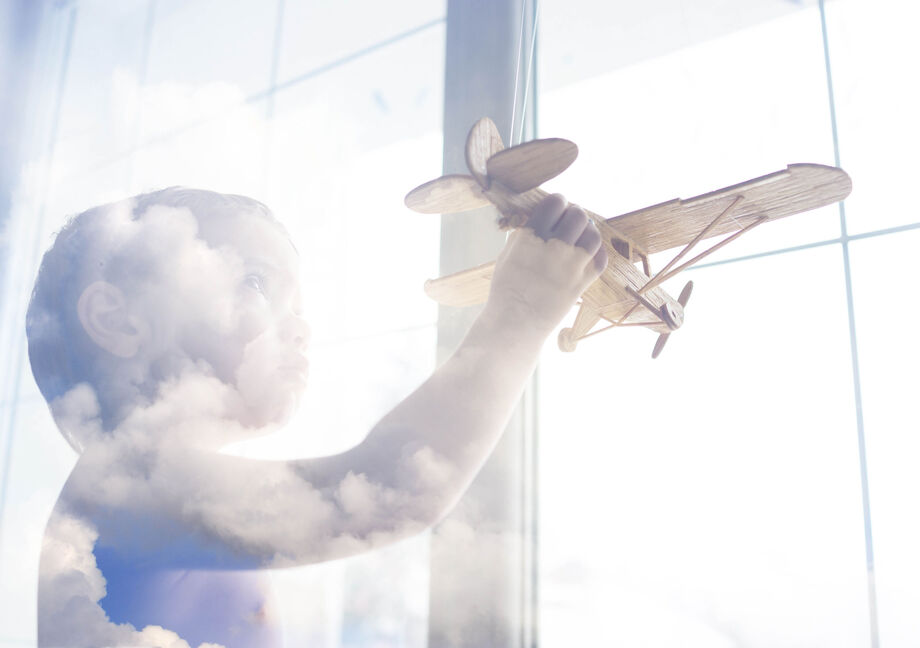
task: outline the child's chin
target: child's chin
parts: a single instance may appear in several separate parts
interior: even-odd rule
[[[278,427],[287,423],[295,413],[300,401],[302,389],[289,389],[274,391],[270,396],[258,399],[254,402],[250,400],[244,416],[244,423],[250,427],[267,428],[263,433],[267,433]]]

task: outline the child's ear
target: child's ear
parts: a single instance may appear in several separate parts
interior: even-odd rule
[[[118,357],[130,358],[135,356],[148,335],[148,328],[145,322],[129,312],[123,293],[118,287],[103,281],[96,281],[86,287],[77,301],[77,314],[84,329],[90,338],[101,348]]]

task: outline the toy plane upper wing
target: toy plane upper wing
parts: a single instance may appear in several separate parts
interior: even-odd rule
[[[686,200],[677,199],[608,219],[607,223],[632,240],[648,254],[652,254],[688,244],[706,228],[717,215],[741,198],[729,215],[706,232],[706,238],[730,233],[741,229],[764,217],[768,221],[806,211],[842,200],[851,190],[851,179],[842,169],[815,164],[791,164],[786,169]]]

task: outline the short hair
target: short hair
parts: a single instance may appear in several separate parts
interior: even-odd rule
[[[199,224],[204,219],[225,218],[243,213],[259,216],[279,228],[284,229],[264,204],[249,197],[183,187],[170,187],[124,200],[91,208],[70,218],[56,235],[53,243],[42,258],[28,308],[26,320],[29,359],[34,377],[42,395],[49,404],[81,382],[98,389],[104,367],[100,361],[103,356],[81,325],[77,313],[77,303],[85,287],[98,279],[118,285],[149,279],[155,270],[152,259],[145,263],[126,262],[119,247],[125,242],[116,235],[125,222],[143,220],[156,206],[188,209]],[[100,399],[103,422],[114,413],[105,411],[104,401]],[[79,451],[81,444],[64,432],[69,443]]]

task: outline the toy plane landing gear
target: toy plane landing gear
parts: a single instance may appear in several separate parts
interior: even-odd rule
[[[815,164],[790,164],[786,169],[686,200],[677,199],[607,219],[585,210],[600,232],[609,257],[607,269],[582,295],[573,326],[561,330],[557,343],[562,351],[574,351],[579,341],[610,329],[627,326],[642,326],[659,333],[651,357],[659,356],[671,333],[681,326],[693,285],[689,281],[675,301],[659,285],[763,223],[841,201],[851,192],[851,180],[843,169]],[[486,117],[472,127],[466,142],[466,161],[471,175],[455,174],[443,176],[411,190],[404,201],[409,208],[424,213],[449,213],[465,211],[493,204],[501,214],[498,225],[503,229],[525,226],[532,209],[548,194],[538,186],[564,171],[578,157],[576,144],[559,138],[535,140],[505,150],[496,126]],[[426,294],[444,305],[462,306],[485,302],[495,263],[491,263],[426,282]],[[681,247],[673,259],[653,275],[648,261],[650,254]],[[703,240],[724,234],[724,238],[684,262],[684,258]]]

